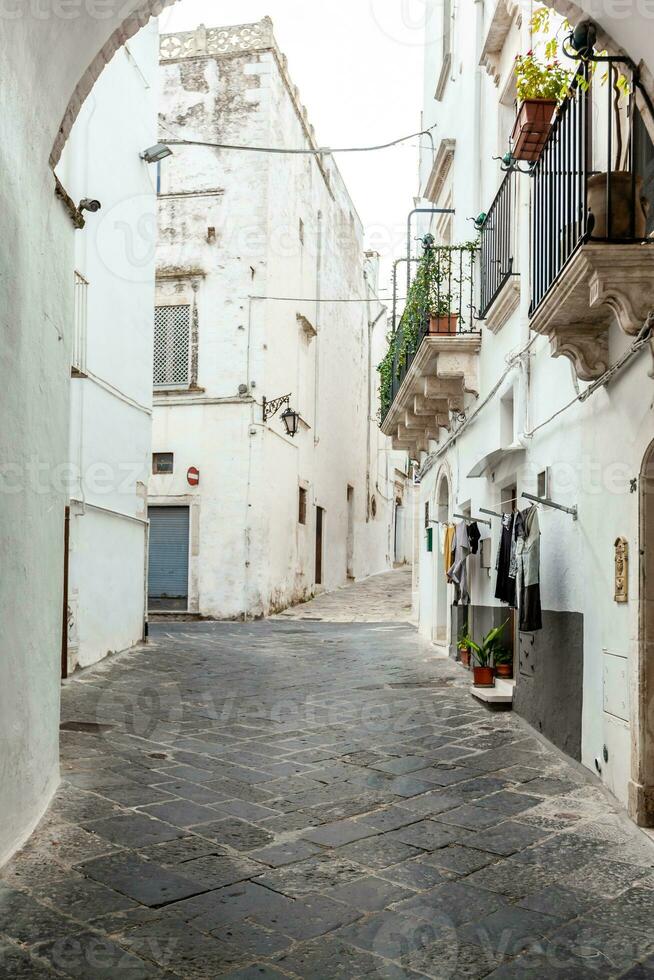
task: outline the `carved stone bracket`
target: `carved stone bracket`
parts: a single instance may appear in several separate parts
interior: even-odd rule
[[[388,413],[381,426],[383,432],[392,437],[394,448],[407,451],[416,458],[420,452],[429,452],[430,443],[438,442],[441,429],[450,429],[452,413],[461,413],[464,409],[466,393],[477,394],[479,389],[478,374],[478,355],[481,344],[481,334],[461,334],[450,336],[430,335],[424,338]]]
[[[608,367],[608,330],[614,322],[629,336],[637,335],[654,304],[654,245],[610,244],[584,244],[563,271],[535,312],[530,323],[531,329],[550,338],[553,357],[564,356],[571,360],[580,380],[589,381],[599,378]]]

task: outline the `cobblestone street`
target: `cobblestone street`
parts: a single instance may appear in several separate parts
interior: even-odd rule
[[[36,835],[5,870],[0,883],[0,977],[63,976],[82,978],[329,978],[646,977],[654,975],[654,848],[594,781],[529,732],[512,713],[490,713],[469,697],[469,675],[421,644],[413,628],[403,623],[284,622],[284,618],[256,623],[178,623],[153,626],[150,645],[73,678],[63,692],[62,787]],[[354,587],[296,610],[310,618],[355,602]]]

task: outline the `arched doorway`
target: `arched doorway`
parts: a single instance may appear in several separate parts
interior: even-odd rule
[[[632,818],[641,826],[654,827],[654,441],[645,452],[640,475],[639,563],[639,631],[638,654],[633,687],[636,693],[632,722],[632,775],[629,790],[629,808]]]
[[[446,576],[447,568],[442,545],[443,535],[439,533],[434,557],[434,580],[433,642],[444,647],[449,644],[450,624],[448,595],[449,589]],[[443,530],[450,517],[450,491],[448,473],[442,472],[437,483],[434,511],[438,521],[439,532]]]

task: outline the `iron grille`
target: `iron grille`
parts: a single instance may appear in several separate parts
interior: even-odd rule
[[[154,352],[154,362],[153,381],[155,387],[184,386],[190,382],[190,355],[191,309],[189,305],[176,305],[155,307]]]
[[[480,268],[481,272],[480,297],[480,318],[484,319],[489,309],[507,281],[514,273],[514,240],[515,234],[514,199],[516,187],[513,173],[507,173],[488,212],[481,230]]]

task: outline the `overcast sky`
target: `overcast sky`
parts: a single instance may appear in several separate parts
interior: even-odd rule
[[[301,0],[182,0],[160,16],[161,33],[192,29],[201,23],[211,27],[253,22],[267,15],[272,18],[278,44],[288,58],[290,75],[298,88],[321,145],[359,146],[385,142],[419,130],[422,86],[424,0],[334,0],[322,5]],[[392,257],[405,254],[404,239],[407,215],[417,189],[418,139],[397,148],[372,153],[337,155],[336,160],[365,227],[368,247],[376,248],[385,258],[380,286],[389,288]]]

